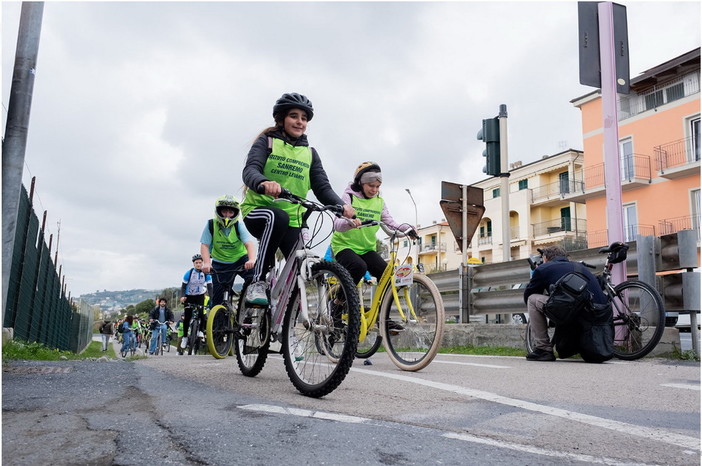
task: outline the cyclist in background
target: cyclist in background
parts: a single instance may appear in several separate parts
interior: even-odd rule
[[[309,146],[306,133],[307,125],[313,117],[314,111],[311,101],[303,95],[296,93],[285,93],[277,100],[273,107],[275,125],[262,131],[250,149],[242,175],[247,190],[242,206],[244,221],[251,232],[259,241],[259,258],[254,268],[252,284],[247,288],[246,301],[251,304],[268,305],[266,275],[274,264],[276,252],[279,248],[286,257],[296,245],[301,227],[302,209],[298,206],[287,202],[273,203],[284,188],[303,198],[312,190],[319,201],[328,205],[343,205],[342,201],[333,191],[317,151]],[[351,205],[344,205],[344,215],[350,218],[355,214]],[[260,186],[264,193],[257,192]]]
[[[192,258],[193,267],[185,273],[181,286],[181,295],[180,302],[185,304],[183,315],[185,316],[183,333],[180,345],[181,348],[186,348],[190,322],[193,314],[194,306],[202,306],[199,310],[200,328],[204,328],[204,307],[206,294],[213,295],[213,284],[211,275],[207,274],[202,271],[203,263],[203,259],[200,254],[196,254]],[[197,337],[202,337],[205,335],[199,330]]]
[[[167,306],[167,300],[164,298],[158,298],[158,305],[150,312],[149,321],[151,325],[152,331],[151,341],[149,350],[149,354],[154,355],[157,349],[158,333],[159,331],[161,334],[161,339],[163,343],[167,342],[167,326],[173,323],[174,319],[173,312]],[[157,321],[161,321],[160,325]]]
[[[238,201],[234,196],[224,195],[217,199],[215,206],[215,216],[207,222],[200,239],[203,263],[202,268],[203,272],[207,274],[212,270],[212,278],[213,288],[210,302],[212,307],[222,303],[225,290],[232,285],[237,273],[246,281],[250,280],[252,270],[256,260],[256,247],[254,239],[240,218],[240,206]],[[246,272],[239,272],[242,268]]]
[[[360,164],[354,172],[354,178],[342,195],[342,200],[355,208],[357,218],[350,221],[342,218],[335,219],[331,245],[334,258],[349,271],[354,283],[358,283],[367,271],[379,281],[388,263],[376,251],[376,233],[381,226],[377,225],[358,229],[362,221],[381,221],[392,229],[399,229],[413,239],[417,239],[417,234],[411,225],[399,225],[391,216],[383,198],[378,195],[382,181],[382,174],[378,163],[367,161]],[[389,330],[394,331],[404,330],[400,324],[389,320],[387,324]]]
[[[183,346],[187,346],[182,344],[184,334],[185,320],[185,313],[182,313],[179,320],[175,325],[175,328],[179,342],[177,347],[177,351],[179,355],[183,355]]]
[[[134,340],[135,337],[133,328],[134,316],[128,315],[125,319],[120,325],[123,331],[122,334],[123,339],[123,343],[120,352],[124,356],[136,342]]]

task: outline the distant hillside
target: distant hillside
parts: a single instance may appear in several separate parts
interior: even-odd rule
[[[132,289],[134,290],[114,291],[97,291],[94,293],[85,294],[78,297],[92,306],[98,306],[101,310],[106,311],[120,310],[125,308],[130,305],[135,305],[147,299],[155,299],[163,290]]]

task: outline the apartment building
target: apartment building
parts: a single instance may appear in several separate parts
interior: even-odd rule
[[[482,263],[504,262],[503,228],[508,228],[510,233],[510,259],[526,258],[539,247],[550,244],[565,244],[568,250],[585,248],[587,225],[585,204],[577,198],[585,192],[582,180],[583,152],[570,149],[554,155],[545,156],[534,162],[523,164],[518,161],[510,164],[509,191],[509,224],[503,227],[502,196],[499,178],[493,177],[471,185],[483,189],[485,212],[471,243],[470,256],[480,259]]]
[[[698,48],[645,71],[631,80],[631,91],[629,95],[619,95],[618,106],[620,166],[624,227],[624,236],[627,241],[635,240],[637,234],[658,236],[686,229],[697,229],[699,241],[700,211],[700,49]],[[601,93],[599,89],[570,101],[581,110],[584,156],[582,179],[585,190],[573,200],[585,203],[587,215],[587,243],[590,248],[608,244],[604,176],[603,131]]]

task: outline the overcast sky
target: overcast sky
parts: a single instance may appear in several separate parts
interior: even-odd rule
[[[24,174],[25,186],[36,175],[37,211],[48,210],[48,231],[56,236],[60,224],[59,263],[63,265],[68,290],[74,297],[99,290],[158,289],[178,285],[199,247],[200,234],[218,196],[229,193],[241,196],[241,171],[250,146],[260,130],[272,124],[272,104],[284,92],[301,92],[312,100],[316,112],[307,132],[311,145],[318,150],[334,187],[341,193],[359,162],[374,159],[384,170],[383,197],[396,220],[414,223],[415,210],[405,188],[410,188],[418,208],[419,223],[425,225],[442,218],[439,202],[441,180],[470,184],[484,179],[482,143],[475,138],[483,118],[496,117],[500,103],[508,105],[510,161],[530,162],[569,148],[582,149],[580,112],[569,101],[594,90],[578,83],[577,2],[423,2],[355,3],[47,2],[44,9]],[[700,2],[620,2],[627,6],[631,77],[700,46]],[[4,135],[21,3],[2,1],[2,91]]]

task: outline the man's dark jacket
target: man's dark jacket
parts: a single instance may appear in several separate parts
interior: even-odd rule
[[[596,277],[586,268],[580,264],[568,261],[567,257],[561,256],[557,256],[552,259],[542,264],[535,269],[531,279],[524,292],[524,301],[527,302],[529,296],[533,294],[541,294],[549,289],[550,285],[556,283],[560,278],[568,273],[575,271],[581,273],[588,278],[588,289],[592,292],[593,298],[593,303],[600,304],[607,304],[607,299],[602,290]]]
[[[166,322],[174,322],[174,315],[172,311],[167,307],[165,309]],[[159,306],[156,306],[150,313],[149,317],[154,320],[158,320],[160,311],[159,310]]]

